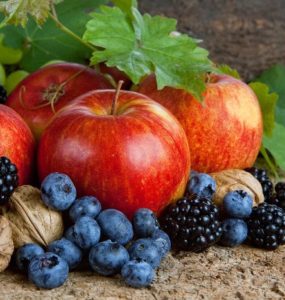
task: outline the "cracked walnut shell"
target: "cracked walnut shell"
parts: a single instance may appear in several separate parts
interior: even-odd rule
[[[1,216],[0,217],[0,272],[4,271],[7,267],[9,264],[14,248],[12,237],[12,231],[9,222],[5,217]]]
[[[251,196],[253,200],[253,205],[256,206],[264,201],[264,197],[261,184],[255,177],[248,172],[238,169],[232,169],[210,174],[215,180],[217,185],[217,189],[214,195],[213,200],[217,206],[221,206],[223,201],[224,196],[230,191],[239,190],[243,190],[247,192]]]
[[[41,194],[39,189],[28,185],[23,185],[16,189],[10,198],[9,207],[3,213],[5,217],[9,220],[12,231],[13,238],[15,249],[27,243],[36,243],[46,247],[49,243],[62,237],[64,228],[63,219],[61,213],[46,207],[41,199]]]

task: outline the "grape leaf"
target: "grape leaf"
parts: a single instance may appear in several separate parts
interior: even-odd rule
[[[138,6],[137,0],[112,0],[111,2],[119,8],[129,16],[132,17],[132,13],[131,11],[132,7],[133,7],[137,8]]]
[[[6,35],[4,41],[7,46],[23,49],[24,55],[20,64],[20,68],[24,69],[31,72],[37,69],[45,63],[51,60],[57,59],[62,60],[81,63],[87,63],[91,55],[91,50],[82,44],[60,30],[51,19],[48,19],[46,23],[39,27],[33,20],[29,20],[25,28],[8,25],[0,30]],[[107,2],[104,0],[83,0],[79,1],[75,0],[69,0],[61,3],[56,6],[57,14],[60,21],[65,24],[65,26],[80,36],[82,36],[87,22],[90,18],[89,13],[95,9],[100,5]]]
[[[232,68],[228,65],[224,64],[218,66],[218,70],[225,74],[229,75],[237,79],[241,79],[240,75],[237,70]]]
[[[176,20],[159,16],[151,17],[149,14],[141,15],[135,7],[132,8],[132,19],[118,7],[101,6],[101,11],[92,14],[92,18],[87,24],[87,29],[84,34],[83,39],[93,45],[100,48],[94,51],[91,60],[92,65],[101,62],[105,62],[109,67],[116,66],[127,74],[135,84],[138,84],[142,78],[151,73],[155,73],[159,90],[166,86],[184,89],[191,93],[196,97],[201,100],[201,94],[205,88],[204,77],[205,72],[214,70],[211,62],[208,58],[208,53],[205,49],[198,47],[196,40],[184,34],[178,35],[171,35],[171,32],[176,31]]]
[[[276,111],[276,121],[284,126],[285,126],[285,65],[276,65],[263,72],[256,80],[264,83],[268,85],[270,89],[270,91],[275,92],[279,95],[279,100],[277,104]]]
[[[266,136],[263,137],[263,143],[266,149],[270,151],[270,152],[274,158],[277,165],[280,166],[284,171],[285,169],[285,127],[279,123],[275,123],[275,125],[272,136],[270,138]]]
[[[3,23],[18,25],[22,25],[24,27],[28,21],[29,15],[33,17],[37,24],[43,24],[46,20],[48,16],[49,12],[51,8],[51,3],[54,2],[55,4],[61,2],[60,0],[53,1],[41,0],[21,0],[17,1],[13,0],[6,1],[0,1],[0,11],[4,13],[5,17]]]
[[[273,135],[272,134],[275,124],[275,113],[276,103],[278,99],[278,95],[275,93],[271,93],[269,92],[269,88],[266,84],[258,82],[253,82],[248,85],[252,88],[252,89],[256,95],[259,101],[261,107],[263,118],[263,130],[265,135],[269,137]]]

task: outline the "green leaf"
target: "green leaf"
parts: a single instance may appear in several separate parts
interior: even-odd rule
[[[237,79],[241,79],[240,75],[237,70],[232,68],[228,65],[224,64],[220,65],[217,66],[218,70],[219,70],[223,73],[231,76]]]
[[[4,23],[9,24],[20,25],[24,27],[28,21],[29,15],[33,17],[37,24],[41,25],[45,22],[48,16],[51,6],[52,2],[57,3],[62,2],[57,0],[56,1],[38,0],[21,0],[17,1],[13,0],[6,1],[0,1],[0,12],[3,12],[5,16]]]
[[[269,88],[266,84],[258,82],[253,82],[248,85],[252,88],[252,89],[256,95],[259,101],[261,107],[263,118],[263,126],[264,134],[269,137],[273,135],[272,134],[275,124],[275,113],[276,103],[278,99],[278,95],[275,93],[271,93],[269,92]]]
[[[100,49],[94,51],[91,60],[92,64],[96,64],[100,62],[105,62],[109,66],[115,66],[126,73],[136,85],[138,84],[144,76],[155,73],[159,90],[166,86],[184,89],[191,93],[199,99],[201,99],[201,94],[205,88],[204,77],[205,73],[214,69],[211,62],[208,58],[208,52],[204,49],[198,47],[196,40],[184,34],[178,35],[172,35],[171,33],[176,30],[176,20],[158,16],[152,17],[148,14],[142,15],[134,6],[132,9],[132,19],[118,7],[112,7],[102,6],[100,12],[93,13],[92,18],[87,24],[87,29],[83,36],[84,40],[99,48]]]
[[[47,62],[55,59],[81,63],[85,63],[88,62],[91,55],[91,50],[65,33],[60,30],[51,19],[48,19],[46,23],[40,28],[33,20],[29,20],[25,28],[9,25],[1,29],[0,29],[5,35],[5,44],[10,47],[23,49],[24,55],[20,64],[20,68],[24,69],[30,72],[34,71]],[[83,0],[79,1],[75,0],[69,0],[61,3],[56,6],[58,18],[64,25],[78,35],[81,37],[85,29],[85,26],[90,17],[89,13],[102,4],[107,2],[104,0]]]
[[[276,65],[263,72],[256,80],[262,82],[266,84],[270,87],[270,91],[275,92],[279,95],[279,100],[277,104],[276,113],[276,121],[284,126],[285,126],[285,65]]]
[[[263,137],[263,143],[265,148],[270,151],[270,152],[274,158],[277,165],[280,166],[284,171],[285,169],[285,128],[282,124],[276,123],[274,128],[272,137],[270,138],[266,136]]]
[[[132,17],[132,9],[133,7],[137,8],[138,6],[137,0],[111,0],[112,3],[119,8],[129,16]]]

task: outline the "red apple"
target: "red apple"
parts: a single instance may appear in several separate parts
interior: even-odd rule
[[[119,95],[115,114],[111,114],[111,108],[115,94],[114,90],[92,91],[74,100],[73,104],[63,109],[57,114],[43,134],[39,144],[38,159],[38,168],[40,180],[52,172],[60,172],[68,174],[73,180],[78,191],[79,195],[96,195],[105,208],[110,207],[117,208],[131,217],[135,210],[142,207],[147,207],[158,213],[170,202],[182,196],[185,188],[190,168],[190,157],[188,143],[182,127],[173,115],[160,105],[143,95],[133,92],[121,91]]]
[[[211,75],[210,80],[207,84],[203,104],[198,102],[192,95],[182,90],[167,87],[161,90],[157,90],[156,82],[154,76],[147,77],[142,83],[138,89],[138,91],[157,101],[168,109],[177,117],[185,131],[187,136],[191,154],[191,163],[193,169],[201,172],[216,172],[226,169],[251,167],[254,163],[258,154],[261,145],[263,128],[261,110],[257,99],[253,91],[243,82],[226,75]]]
[[[71,63],[61,63],[57,64],[53,64],[43,67],[26,77],[9,96],[6,104],[11,107],[19,113],[29,126],[37,139],[40,137],[50,120],[58,110],[70,103],[76,97],[91,90],[111,88],[111,83],[105,77],[94,70],[83,65]]]
[[[0,105],[0,156],[6,156],[18,167],[19,183],[20,185],[30,183],[32,174],[34,157],[35,147],[35,142],[32,134],[29,128],[22,118],[12,109],[4,105]]]

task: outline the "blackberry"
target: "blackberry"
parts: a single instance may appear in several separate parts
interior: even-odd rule
[[[250,173],[261,183],[264,196],[266,200],[270,198],[272,194],[273,190],[273,184],[268,175],[266,170],[257,168],[255,167],[251,167],[253,168],[248,168],[244,170]]]
[[[0,205],[2,205],[6,203],[9,199],[14,190],[18,185],[18,174],[17,168],[8,158],[3,156],[4,157],[0,157]]]
[[[222,228],[219,219],[219,209],[214,205],[210,199],[197,196],[194,193],[190,198],[183,197],[174,204],[167,207],[160,220],[162,228],[168,233],[173,244],[177,249],[193,251],[194,252],[200,252],[206,249],[218,241],[222,234]]]
[[[6,102],[7,98],[7,93],[5,89],[1,84],[0,86],[0,104],[4,104]]]
[[[248,238],[251,243],[255,246],[259,248],[264,248],[269,250],[273,250],[277,248],[281,245],[285,244],[285,212],[279,207],[275,205],[266,203],[261,203],[258,207],[254,207],[251,215],[247,221],[248,225]]]
[[[268,199],[265,201],[271,204],[274,204],[280,207],[285,211],[285,182],[280,182],[276,184],[275,189],[275,193]]]

